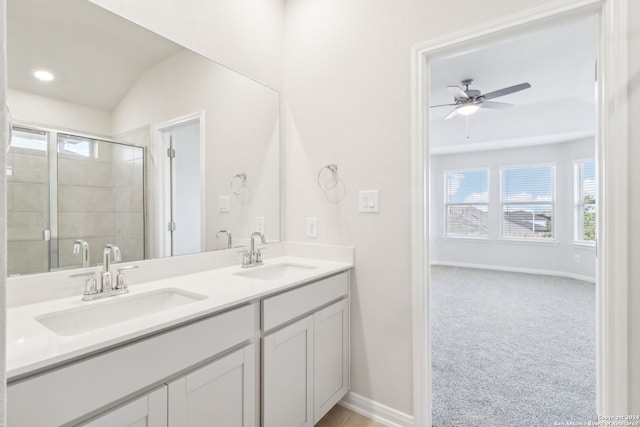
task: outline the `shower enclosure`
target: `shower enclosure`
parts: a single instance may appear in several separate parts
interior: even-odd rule
[[[7,202],[8,252],[7,267],[9,275],[38,273],[65,268],[74,268],[83,266],[82,252],[74,253],[74,241],[87,241],[89,248],[89,266],[102,263],[102,250],[107,243],[115,244],[120,248],[123,261],[145,259],[145,237],[144,148],[50,130],[14,125],[7,159]]]

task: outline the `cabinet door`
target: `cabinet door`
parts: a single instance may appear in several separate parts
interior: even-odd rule
[[[316,423],[339,401],[345,396],[349,388],[349,299],[344,299],[314,314],[314,422]]]
[[[111,427],[115,426],[132,427],[167,427],[167,386],[162,387],[140,398],[138,398],[102,415],[83,425],[90,427]]]
[[[313,371],[313,314],[282,329],[263,337],[263,427],[311,427],[313,423]]]
[[[256,345],[252,344],[213,362],[169,384],[169,427],[196,427],[200,426],[251,427],[255,426],[257,421],[256,400]]]

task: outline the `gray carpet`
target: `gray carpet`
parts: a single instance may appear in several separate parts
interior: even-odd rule
[[[596,421],[595,402],[595,284],[562,278],[461,268],[434,266],[432,270],[431,293],[433,423],[434,427],[513,426],[552,426],[556,423]]]

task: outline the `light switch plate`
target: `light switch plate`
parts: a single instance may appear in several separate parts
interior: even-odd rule
[[[264,234],[264,217],[256,217],[256,231]]]
[[[318,221],[317,217],[309,217],[308,216],[307,221],[306,233],[308,237],[315,238],[317,237],[318,230],[317,229],[318,225]]]
[[[379,212],[379,194],[378,190],[368,190],[366,191],[360,191],[359,194],[358,205],[359,203],[359,212],[364,213],[375,213]]]
[[[230,210],[230,201],[228,196],[219,196],[218,199],[218,208],[219,212],[229,212]]]

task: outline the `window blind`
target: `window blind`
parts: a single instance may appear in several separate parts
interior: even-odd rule
[[[591,242],[595,242],[596,232],[596,212],[597,208],[596,191],[596,168],[594,160],[574,162],[574,238],[576,241]]]
[[[549,239],[553,237],[555,168],[552,164],[543,166],[517,167],[502,168],[501,172],[502,180],[501,196],[502,210],[502,237],[506,238],[527,239]]]

